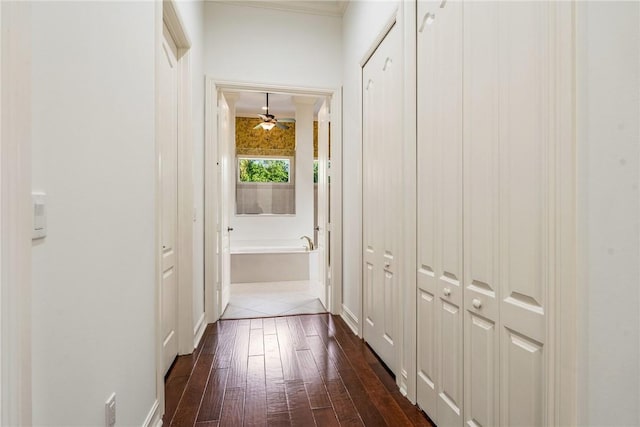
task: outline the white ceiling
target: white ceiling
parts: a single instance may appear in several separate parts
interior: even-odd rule
[[[287,0],[259,0],[255,1],[247,0],[237,1],[239,0],[220,1],[223,3],[231,3],[240,4],[244,6],[268,8],[272,9],[315,14],[331,16],[342,16],[347,6],[349,0],[319,0],[309,1]]]
[[[266,111],[261,107],[266,106],[266,94],[262,92],[241,91],[243,92],[236,92],[240,95],[235,104],[236,108],[236,115],[240,117],[257,117],[257,115]],[[295,106],[292,99],[292,95],[287,94],[269,93],[269,113],[274,115],[278,118],[295,118]],[[315,112],[316,116],[320,106],[320,103],[316,101]]]

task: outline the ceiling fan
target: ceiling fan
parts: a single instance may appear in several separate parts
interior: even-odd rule
[[[290,118],[276,119],[274,115],[269,114],[269,93],[266,93],[266,114],[257,114],[262,120],[262,122],[255,126],[254,129],[262,128],[268,131],[275,127],[285,130],[289,129],[289,127],[281,123],[295,123],[295,118]]]

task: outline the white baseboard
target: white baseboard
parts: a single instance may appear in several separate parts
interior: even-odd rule
[[[353,332],[356,335],[358,335],[358,326],[359,322],[357,317],[343,304],[342,306],[342,310],[341,317]]]
[[[156,400],[152,406],[142,426],[143,427],[162,427],[163,422],[158,400]]]
[[[193,349],[197,348],[203,336],[206,329],[207,324],[205,321],[205,313],[202,313],[194,329],[194,340]]]
[[[402,368],[401,372],[399,389],[401,394],[405,397],[407,397],[408,393],[407,392],[408,374],[406,370]]]

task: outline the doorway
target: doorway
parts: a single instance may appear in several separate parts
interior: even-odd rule
[[[329,182],[339,180],[339,174],[332,175],[329,156],[339,139],[330,131],[331,107],[335,104],[333,92],[315,90],[231,84],[217,84],[209,78],[207,94],[207,118],[205,174],[205,215],[209,220],[205,225],[205,287],[208,318],[211,323],[219,318],[242,318],[325,312],[332,309],[333,285],[330,279],[338,274],[330,261],[332,239],[328,231],[332,228],[331,205],[338,191],[330,197]]]

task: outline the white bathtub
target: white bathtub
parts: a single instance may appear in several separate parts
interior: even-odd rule
[[[291,253],[310,252],[302,245],[298,247],[278,246],[265,247],[261,246],[233,247],[231,249],[231,254],[254,254],[287,253]]]
[[[254,245],[246,246],[231,246],[231,283],[281,282],[286,281],[303,281],[307,280],[316,281],[318,276],[318,251],[308,251],[302,243],[298,246],[283,246],[279,245],[263,246]]]

